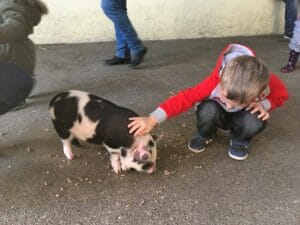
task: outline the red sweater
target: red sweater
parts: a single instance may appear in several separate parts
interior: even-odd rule
[[[207,98],[218,99],[218,91],[220,80],[220,72],[227,62],[238,56],[243,55],[248,55],[255,56],[255,53],[249,48],[245,46],[237,44],[231,44],[225,48],[219,57],[216,65],[212,73],[201,82],[194,86],[181,91],[176,95],[169,98],[160,104],[159,106],[151,115],[155,116],[159,122],[161,122],[166,119],[181,113],[187,110],[195,104]],[[260,101],[266,110],[270,111],[282,105],[288,98],[288,94],[286,89],[282,81],[274,74],[270,74],[269,86],[260,97]],[[235,109],[232,111],[237,111],[242,109]],[[216,101],[221,105],[220,101]]]

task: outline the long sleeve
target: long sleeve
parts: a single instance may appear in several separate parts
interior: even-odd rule
[[[269,86],[270,88],[270,93],[266,98],[267,102],[268,100],[270,104],[270,108],[267,110],[271,111],[278,107],[282,106],[284,103],[288,98],[288,93],[286,88],[284,84],[278,77],[273,74],[272,74],[270,78]]]
[[[11,9],[8,9],[4,11],[3,15],[1,15],[3,21],[0,25],[0,43],[4,43],[16,41],[21,40],[28,36],[32,31],[32,29],[26,24],[25,19],[20,13],[16,11]]]
[[[218,84],[219,80],[218,74],[214,73],[195,86],[186,89],[181,91],[176,95],[169,98],[165,101],[159,105],[159,108],[163,110],[166,114],[167,118],[177,115],[187,110],[191,107],[196,103],[206,98],[207,97],[209,97],[212,91],[216,86]]]

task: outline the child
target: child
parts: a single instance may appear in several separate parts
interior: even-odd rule
[[[211,141],[218,128],[225,130],[230,130],[230,134],[231,138],[229,150],[229,156],[234,159],[239,160],[243,160],[247,158],[248,154],[248,148],[253,137],[266,128],[266,120],[269,119],[269,112],[277,107],[281,106],[288,97],[287,91],[281,80],[273,74],[269,74],[268,68],[258,59],[255,57],[255,53],[249,48],[245,46],[237,44],[230,44],[222,53],[219,58],[216,66],[210,76],[195,86],[184,90],[160,104],[158,108],[147,117],[139,117],[129,118],[133,121],[128,125],[130,134],[138,135],[148,133],[158,124],[169,118],[185,111],[197,103],[196,107],[197,127],[197,134],[189,141],[188,148],[194,152],[202,152]]]
[[[33,42],[27,37],[34,32],[33,31],[34,26],[38,25],[40,21],[42,16],[48,12],[47,8],[44,3],[39,0],[1,0],[0,3],[0,62],[5,62],[14,64],[32,76],[34,75],[35,59],[35,48]],[[26,106],[25,99],[14,110],[22,108]],[[8,73],[5,77],[9,79]]]
[[[296,65],[300,51],[300,16],[295,22],[295,24],[293,32],[293,36],[289,44],[290,51],[290,55],[288,60],[288,64],[281,69],[281,72],[286,73],[292,72],[296,67]]]

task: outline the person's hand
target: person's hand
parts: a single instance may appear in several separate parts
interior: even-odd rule
[[[135,136],[142,135],[149,133],[157,124],[157,120],[152,116],[148,116],[150,117],[132,117],[128,119],[132,121],[132,122],[128,124],[129,132]]]
[[[269,119],[270,115],[269,114],[264,108],[260,102],[253,102],[249,104],[248,104],[246,108],[247,111],[251,110],[251,112],[252,114],[257,112],[259,113],[258,118],[264,121],[265,120]]]

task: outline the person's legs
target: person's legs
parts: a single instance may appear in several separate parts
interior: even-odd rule
[[[115,30],[116,32],[116,36],[120,37],[119,38],[119,42],[118,40],[117,47],[118,45],[120,50],[121,49],[125,54],[124,53],[124,58],[130,58],[130,50],[128,46],[127,45],[126,37],[120,28],[114,23]],[[122,13],[127,14],[127,12],[126,1],[121,1],[121,7]]]
[[[292,72],[296,67],[296,63],[297,63],[300,51],[300,21],[299,19],[294,22],[295,26],[293,32],[293,36],[291,40],[290,41],[289,46],[290,52],[288,61],[287,65],[282,68],[281,71],[281,72],[286,73]]]
[[[114,24],[115,29],[116,33],[116,41],[117,47],[116,56],[120,58],[125,58],[127,52],[126,51],[130,50],[130,54],[133,56],[138,54],[145,49],[137,35],[127,15],[126,0],[102,0],[102,8],[104,12],[107,16]]]
[[[125,40],[123,36],[120,28],[120,24],[117,22],[116,17],[125,13],[125,11],[122,7],[122,1],[120,0],[102,0],[101,2],[101,6],[103,10],[103,11],[110,20],[112,20],[112,21],[114,25],[116,38],[116,56],[121,58],[125,58],[125,54],[127,50],[126,40]]]
[[[284,0],[285,4],[285,25],[284,27],[285,31],[284,36],[288,38],[292,38],[293,35],[294,23],[296,21],[297,17],[297,0]]]
[[[204,151],[208,143],[212,141],[212,137],[216,132],[218,127],[222,127],[223,129],[226,122],[227,112],[216,102],[211,100],[207,100],[198,105],[196,110],[197,124],[197,133],[190,141],[188,146],[191,151],[196,152],[200,152]]]
[[[124,38],[125,39],[131,55],[135,55],[137,54],[144,49],[144,47],[135,30],[130,20],[129,19],[127,12],[127,1],[125,0],[118,0],[121,1],[121,6],[123,10],[122,13],[122,19],[121,17],[122,23],[120,24],[122,24],[119,28],[123,34]]]
[[[265,129],[266,125],[266,121],[263,121],[257,118],[258,114],[257,113],[251,114],[251,112],[244,110],[232,114],[230,121],[231,138],[229,152],[229,156],[234,159],[243,160],[247,158],[248,154],[247,150],[253,137]]]

